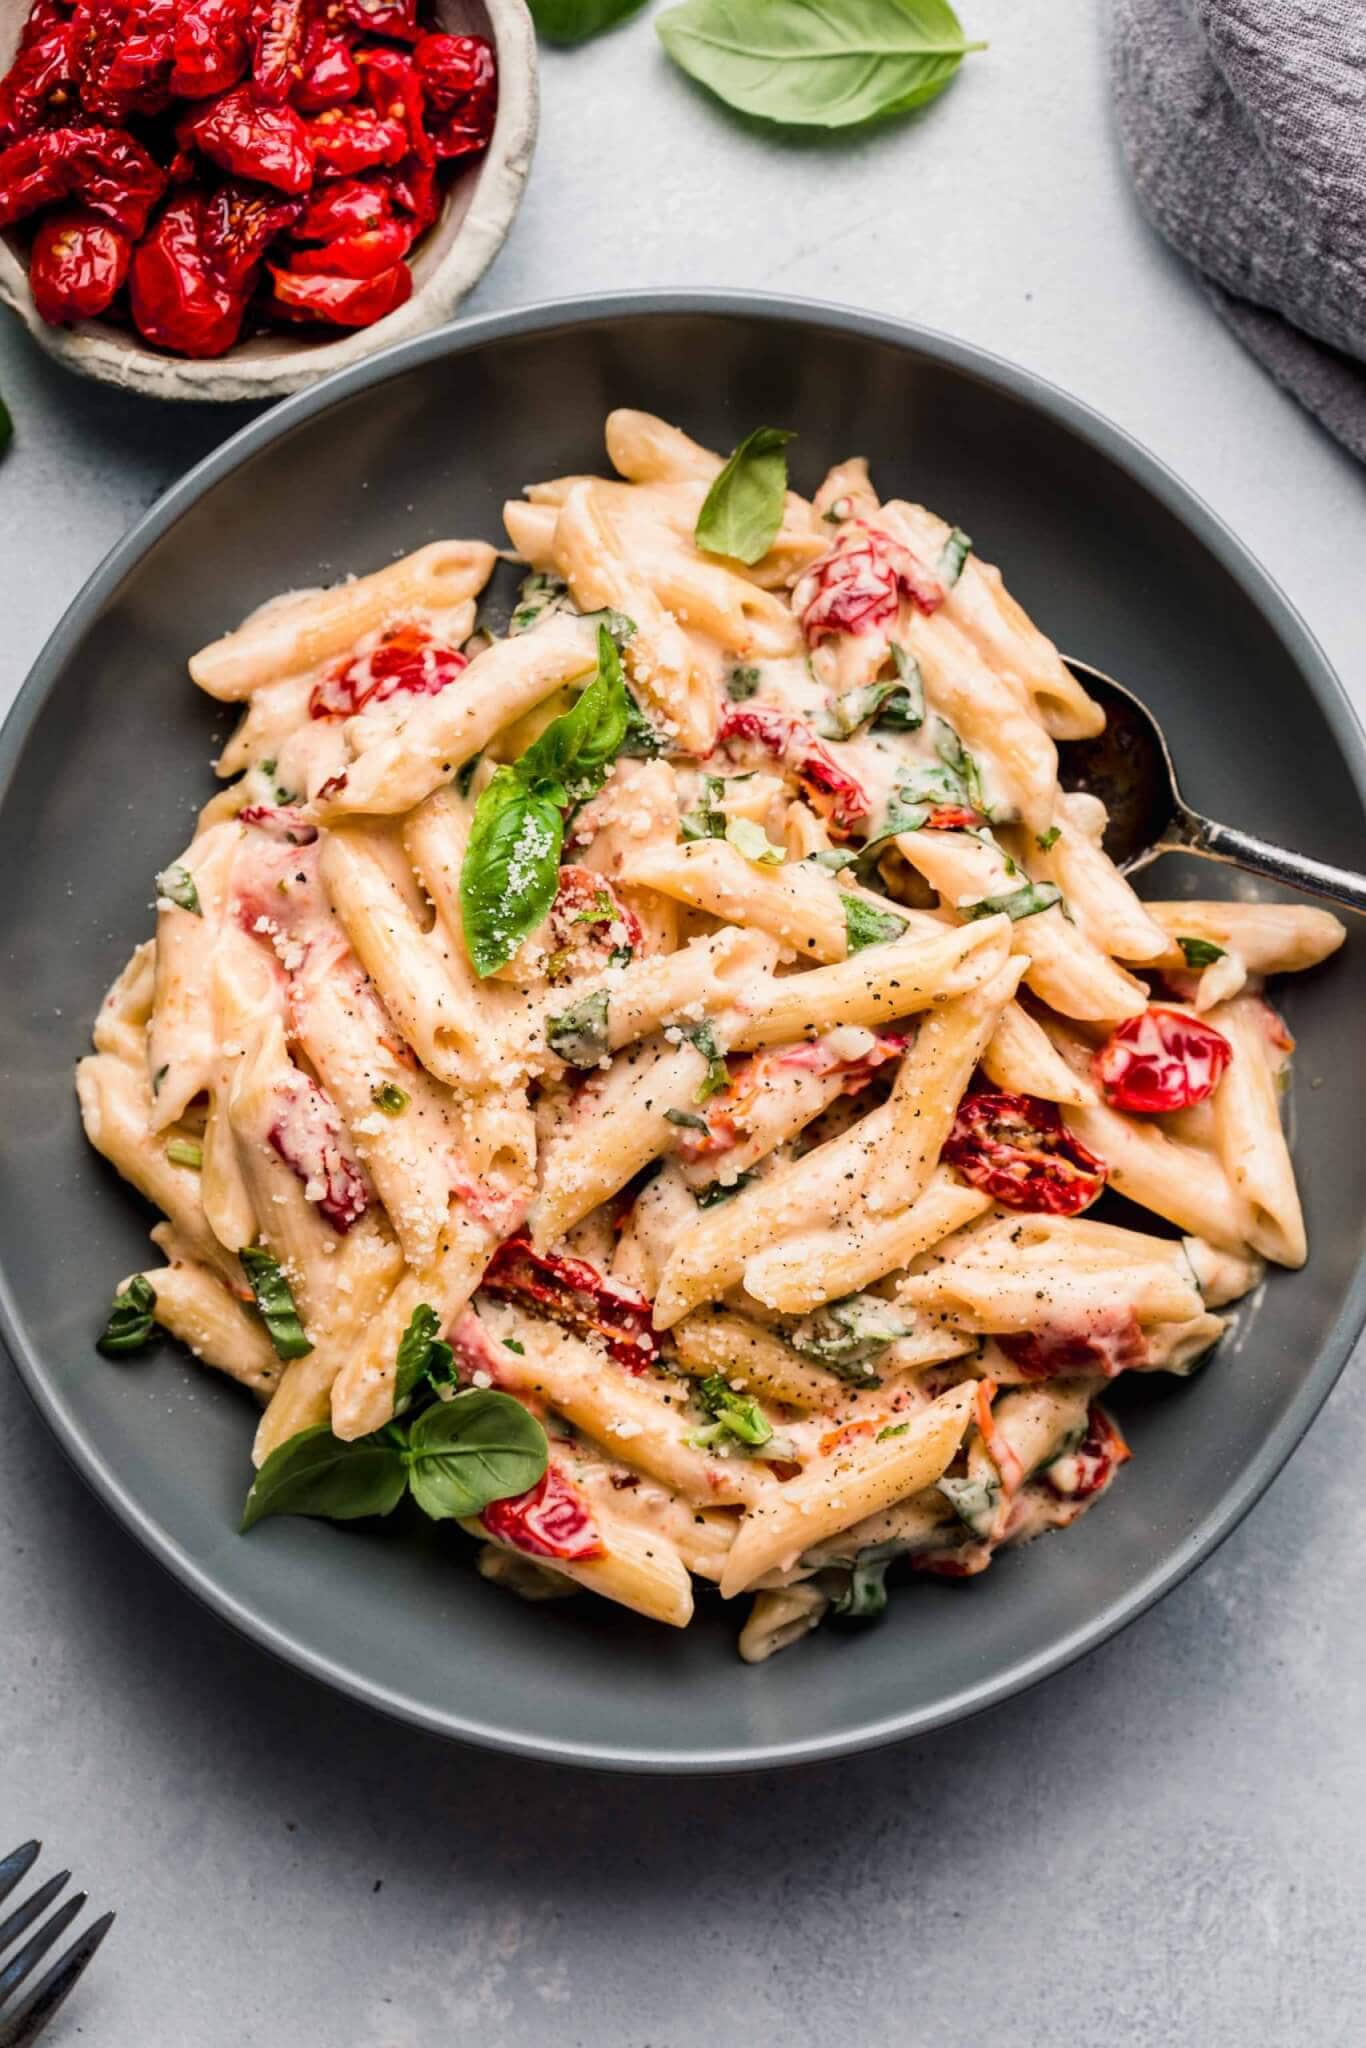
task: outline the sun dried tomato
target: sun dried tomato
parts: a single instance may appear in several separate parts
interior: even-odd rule
[[[96,316],[108,308],[126,277],[131,253],[130,241],[108,221],[86,209],[74,208],[49,214],[40,221],[31,247],[29,279],[35,305],[42,318],[54,326]]]
[[[396,164],[409,153],[409,140],[405,122],[385,119],[369,107],[352,106],[326,110],[306,125],[319,177],[347,176],[384,165]]]
[[[566,1561],[581,1561],[604,1555],[604,1546],[583,1497],[555,1466],[550,1466],[535,1487],[522,1494],[493,1502],[484,1508],[479,1519],[492,1537],[531,1555]]]
[[[132,113],[148,115],[163,112],[172,98],[170,80],[175,48],[177,0],[125,0],[120,39],[115,47],[105,52],[97,100],[92,100],[90,88],[96,83],[88,68],[82,83],[82,101],[113,119],[125,119]]]
[[[412,154],[396,166],[389,180],[389,189],[394,202],[413,217],[419,232],[433,222],[439,214],[441,200],[434,164]]]
[[[1056,1461],[1045,1470],[1043,1477],[1050,1487],[1065,1498],[1079,1500],[1092,1498],[1106,1488],[1118,1467],[1133,1455],[1116,1424],[1098,1404],[1092,1401],[1089,1408],[1086,1434],[1076,1451]]]
[[[344,16],[355,28],[373,34],[414,42],[422,33],[416,18],[418,0],[345,0]]]
[[[870,801],[860,784],[840,767],[804,720],[777,710],[731,703],[723,713],[713,751],[738,742],[750,741],[783,760],[815,804],[840,830],[847,830],[870,812]]]
[[[271,241],[298,216],[299,202],[275,196],[268,191],[228,181],[206,196],[202,235],[209,268],[235,293],[246,293],[254,285],[258,268]]]
[[[422,77],[427,102],[432,111],[429,123],[439,158],[453,160],[485,149],[492,135],[497,113],[497,76],[493,49],[484,37],[431,34],[423,36],[414,48],[413,60]]]
[[[623,965],[639,950],[643,935],[640,922],[601,873],[573,862],[560,867],[556,897],[548,915],[547,974],[552,981],[572,980],[584,974],[598,972],[614,957]]]
[[[143,232],[149,211],[164,189],[165,176],[144,148],[120,130],[103,127],[46,129],[22,139],[0,154],[0,228],[57,201],[73,197],[134,238]]]
[[[177,140],[191,140],[210,161],[234,175],[268,185],[291,194],[303,193],[312,184],[314,169],[309,127],[291,106],[260,104],[249,86],[240,86],[226,93],[179,126]]]
[[[391,217],[391,203],[387,187],[379,180],[347,180],[327,185],[307,202],[293,229],[294,238],[305,241],[330,241],[339,236],[361,232],[377,226]]]
[[[397,695],[416,696],[440,694],[468,665],[465,655],[436,643],[425,627],[407,623],[391,630],[368,655],[341,660],[325,673],[312,692],[309,708],[311,718],[350,717],[375,704],[385,702]]]
[[[1038,1097],[984,1090],[964,1096],[943,1149],[943,1157],[972,1184],[983,1189],[1006,1208],[1066,1216],[1078,1213],[1100,1197],[1107,1175],[1107,1165],[1081,1144],[1066,1128],[1056,1105]]]
[[[652,1327],[652,1304],[645,1296],[602,1274],[586,1260],[535,1251],[526,1235],[518,1234],[504,1241],[495,1252],[479,1285],[495,1297],[526,1301],[543,1314],[583,1334],[598,1336],[613,1359],[635,1372],[647,1368],[658,1355],[659,1343]]]
[[[51,116],[64,114],[75,101],[78,76],[76,27],[54,0],[39,0],[26,19],[14,60],[0,85],[0,145],[5,145],[36,129]]]
[[[238,823],[261,831],[271,838],[291,847],[314,845],[319,836],[318,828],[307,819],[301,809],[292,805],[258,805],[243,806],[237,814]]]
[[[296,1069],[276,1089],[276,1115],[267,1135],[271,1146],[304,1185],[305,1195],[335,1232],[345,1235],[370,1205],[370,1192],[362,1167],[346,1146],[339,1117],[332,1101]]]
[[[180,354],[200,358],[220,355],[238,339],[247,296],[229,287],[215,270],[206,245],[206,202],[203,194],[191,191],[170,201],[151,231],[135,250],[129,275],[129,299],[134,322],[146,340]]]
[[[175,24],[173,64],[170,76],[172,94],[193,99],[207,98],[234,86],[247,68],[246,18],[248,0],[183,0]]]
[[[1124,1021],[1094,1057],[1091,1070],[1110,1106],[1134,1114],[1172,1113],[1209,1098],[1233,1056],[1230,1042],[1214,1028],[1186,1012],[1154,1005],[1138,1016]]]
[[[304,113],[315,113],[345,104],[355,98],[360,90],[361,74],[350,47],[342,37],[327,35],[315,20],[311,25],[302,65],[291,95],[292,104]]]
[[[253,86],[262,100],[281,105],[293,92],[302,73],[308,26],[305,0],[254,0],[247,26]]]
[[[370,279],[327,275],[300,276],[271,265],[276,310],[301,321],[317,321],[354,329],[375,323],[407,301],[412,291],[412,273],[405,264],[400,263]]]
[[[919,829],[947,831],[977,829],[984,821],[982,815],[969,807],[946,804],[933,807]]]
[[[863,521],[850,521],[832,548],[806,570],[793,591],[792,601],[810,645],[840,633],[861,634],[879,629],[895,618],[902,593],[922,612],[931,613],[944,603],[945,589],[908,547]]]
[[[352,279],[373,278],[403,259],[417,231],[412,223],[390,220],[352,234],[342,235],[320,247],[297,250],[290,258],[288,269],[295,276],[328,275]]]
[[[1131,1308],[1116,1308],[1096,1313],[1083,1322],[1069,1327],[1047,1324],[1034,1331],[1002,1334],[996,1340],[1004,1354],[1030,1380],[1079,1375],[1114,1377],[1124,1371],[1140,1368],[1148,1359],[1148,1344],[1136,1316]]]
[[[422,79],[410,56],[395,50],[378,48],[359,52],[357,56],[363,100],[384,119],[403,124],[411,150],[420,160],[435,161],[435,148],[424,122],[426,108]]]

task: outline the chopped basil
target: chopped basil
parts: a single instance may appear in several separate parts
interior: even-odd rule
[[[590,925],[611,924],[618,915],[617,908],[610,894],[604,889],[598,891],[593,904],[589,909],[577,913],[570,919],[571,923],[585,923]]]
[[[641,708],[633,692],[628,687],[626,691],[627,709],[626,733],[619,750],[624,757],[648,759],[659,755],[665,750],[665,741]]]
[[[705,1118],[692,1111],[675,1108],[668,1108],[663,1111],[664,1119],[679,1127],[699,1130],[705,1133],[710,1129]]]
[[[937,575],[946,590],[953,587],[961,575],[964,564],[972,548],[971,538],[955,525],[944,544],[937,567]]]
[[[842,849],[821,849],[804,856],[804,862],[815,865],[832,874],[837,874],[855,865],[856,857],[853,853]]]
[[[1048,852],[1057,841],[1060,836],[1061,827],[1052,824],[1045,833],[1036,835],[1035,844],[1041,852]]]
[[[750,819],[742,817],[728,819],[724,832],[725,841],[731,845],[752,863],[765,866],[782,864],[785,859],[784,850],[770,842],[762,826]]]
[[[707,1062],[707,1071],[694,1099],[701,1102],[725,1090],[729,1085],[729,1072],[726,1061],[717,1044],[711,1022],[706,1020],[685,1033]]]
[[[475,773],[483,756],[481,751],[462,764],[455,775],[455,786],[461,798],[468,797]]]
[[[1000,1497],[1000,1481],[945,1477],[937,1481],[937,1489],[950,1504],[961,1521],[977,1536],[985,1538],[990,1535]]]
[[[850,954],[868,946],[895,939],[908,929],[908,920],[872,904],[851,891],[843,895],[848,950]]]
[[[787,1340],[798,1353],[853,1384],[872,1387],[882,1383],[869,1369],[893,1342],[909,1333],[911,1327],[888,1301],[874,1294],[861,1293],[828,1303],[802,1320]]]
[[[609,990],[600,989],[582,998],[565,1012],[547,1019],[547,1041],[551,1050],[569,1065],[585,1069],[598,1065],[610,1052],[608,1032]]]
[[[1014,922],[1050,909],[1062,902],[1062,891],[1054,883],[1029,881],[1014,891],[984,898],[958,907],[961,916],[970,921],[1001,913]]]
[[[907,1433],[910,1426],[908,1420],[897,1424],[887,1425],[878,1431],[875,1438],[875,1442],[880,1442],[899,1437]]]
[[[566,581],[554,574],[543,572],[531,572],[520,584],[518,602],[509,622],[509,636],[518,636],[533,628],[555,612],[574,609]]]
[[[1177,943],[1183,954],[1187,968],[1193,970],[1203,969],[1226,956],[1225,949],[1209,941],[1197,937],[1177,936]]]
[[[284,1361],[307,1355],[313,1348],[301,1324],[289,1286],[276,1259],[265,1246],[244,1246],[239,1253],[239,1259],[277,1355]]]
[[[153,1073],[151,1086],[153,1097],[157,1096],[169,1070],[169,1065],[164,1064]]]
[[[504,1347],[518,1356],[525,1356],[525,1345],[514,1337],[503,1337],[502,1342]]]
[[[105,1329],[97,1341],[97,1348],[107,1356],[119,1356],[139,1350],[146,1345],[154,1331],[154,1312],[157,1296],[151,1284],[141,1275],[135,1275],[115,1297]]]
[[[395,1370],[394,1409],[396,1413],[410,1402],[424,1380],[432,1387],[454,1384],[455,1378],[453,1353],[450,1345],[439,1338],[440,1318],[430,1304],[422,1303],[414,1309],[398,1345]]]
[[[681,815],[680,830],[683,839],[690,842],[705,839],[720,839],[725,837],[729,821],[726,813],[718,807],[724,794],[725,783],[722,778],[704,775],[702,801],[695,809]]]
[[[182,863],[174,863],[159,873],[154,880],[158,897],[194,915],[202,915],[202,908],[193,876]]]
[[[735,702],[745,701],[756,695],[761,683],[760,670],[754,666],[734,667],[730,672],[726,685],[728,697]]]
[[[833,1614],[851,1622],[867,1622],[879,1619],[886,1613],[887,1604],[885,1577],[892,1557],[868,1555],[867,1562],[861,1554],[850,1567],[846,1584],[834,1597],[831,1604]]]
[[[754,564],[768,551],[782,524],[787,486],[786,444],[794,437],[790,432],[762,426],[752,431],[734,450],[708,490],[696,522],[695,541],[700,550]]]
[[[385,1116],[395,1117],[401,1114],[408,1104],[410,1098],[402,1089],[391,1083],[386,1083],[372,1091],[372,1100]]]
[[[203,1162],[203,1146],[197,1142],[181,1139],[172,1139],[165,1145],[165,1156],[173,1164],[189,1168],[196,1171],[202,1170]]]
[[[770,1443],[774,1434],[771,1424],[754,1399],[736,1394],[721,1373],[715,1373],[701,1380],[695,1390],[698,1402],[712,1419],[709,1425],[695,1433],[689,1440],[696,1448],[711,1449],[728,1438],[744,1450],[751,1451]]]
[[[979,771],[975,759],[966,748],[956,730],[946,719],[936,715],[934,733],[936,752],[944,765],[960,782],[963,794],[959,800],[986,816]]]
[[[754,1181],[755,1174],[741,1171],[732,1183],[724,1183],[719,1180],[693,1190],[694,1200],[699,1208],[707,1209],[731,1198]]]

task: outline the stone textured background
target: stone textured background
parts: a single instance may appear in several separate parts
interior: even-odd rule
[[[33,1832],[121,1917],[98,1965],[49,2038],[110,2048],[425,2048],[436,2042],[519,2048],[711,2048],[715,2041],[922,2048],[983,2033],[1081,2048],[1234,2048],[1301,2037],[1328,2048],[1362,2039],[1366,1678],[1362,1407],[1349,1374],[1284,1476],[1212,1563],[1127,1634],[1053,1682],[964,1727],[854,1762],[750,1780],[639,1783],[564,1773],[449,1748],[330,1697],[233,1638],[153,1566],[85,1493],[9,1374],[0,1374],[0,1849]],[[1080,0],[961,0],[965,22],[992,46],[922,118],[854,141],[777,141],[728,116],[668,67],[644,18],[578,53],[545,55],[543,137],[522,219],[470,311],[630,284],[742,285],[847,301],[948,329],[1030,365],[1109,414],[1170,462],[1245,538],[1299,606],[1362,701],[1363,476],[1247,359],[1132,206],[1110,134],[1097,8]],[[237,422],[230,413],[165,411],[72,381],[5,322],[0,377],[18,432],[0,472],[1,701],[6,704],[64,605],[129,521]]]

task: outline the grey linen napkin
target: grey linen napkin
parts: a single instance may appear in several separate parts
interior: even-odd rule
[[[1165,238],[1198,269],[1213,303],[1245,346],[1356,456],[1366,461],[1366,0],[1114,0],[1111,49],[1114,94],[1120,137],[1142,205]]]

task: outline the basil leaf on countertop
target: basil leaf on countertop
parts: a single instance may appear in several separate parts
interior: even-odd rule
[[[752,564],[765,556],[782,524],[787,486],[786,444],[794,437],[789,431],[759,426],[736,447],[707,492],[696,523],[695,539],[699,549]]]
[[[263,1246],[247,1246],[240,1250],[238,1256],[277,1355],[284,1361],[307,1355],[313,1348],[303,1328],[288,1284],[275,1257]]]
[[[530,10],[538,30],[548,39],[557,43],[572,44],[584,41],[638,12],[645,0],[529,0]]]
[[[319,1424],[294,1435],[272,1452],[258,1471],[247,1496],[239,1529],[244,1533],[263,1518],[278,1514],[298,1514],[341,1520],[390,1515],[404,1495],[408,1482],[403,1450],[377,1435],[349,1441],[336,1438],[326,1424]]]
[[[739,111],[783,124],[840,128],[922,106],[949,84],[965,55],[986,45],[968,40],[947,0],[754,0],[688,0],[661,15],[656,28],[670,56],[683,70]]]
[[[549,1449],[545,1432],[534,1416],[511,1396],[490,1390],[472,1389],[424,1410],[413,1423],[404,1460],[414,1501],[433,1519],[469,1518],[494,1501],[523,1493],[537,1485],[546,1470]]]

